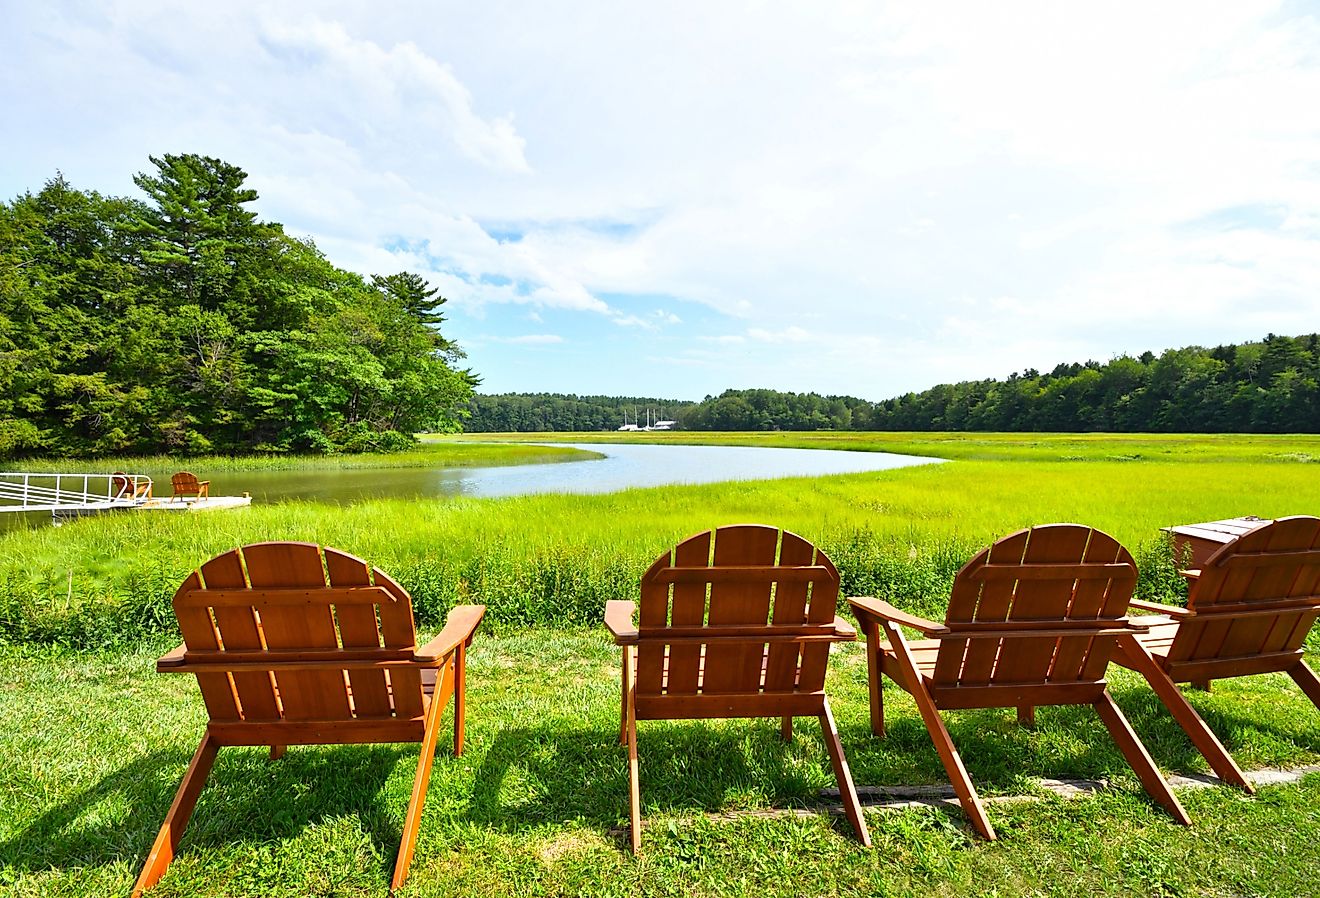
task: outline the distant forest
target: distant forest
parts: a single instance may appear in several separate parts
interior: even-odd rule
[[[404,272],[367,279],[332,265],[312,242],[285,234],[281,224],[262,221],[247,206],[257,198],[242,169],[214,158],[188,154],[151,157],[152,169],[133,178],[147,199],[113,197],[77,189],[58,174],[37,191],[0,204],[0,459],[44,455],[81,456],[169,452],[177,454],[386,450],[411,444],[417,430],[455,430],[478,380],[458,363],[464,353],[440,333],[442,297],[418,275]]]
[[[757,390],[730,390],[697,403],[642,399],[531,394],[476,395],[471,403],[467,431],[589,430],[616,429],[622,422],[621,410],[661,404],[682,429],[703,431],[832,430],[1061,432],[1195,432],[1320,433],[1320,335],[1296,337],[1269,335],[1261,342],[1168,350],[1160,355],[1120,356],[1108,362],[1062,363],[1046,374],[1032,368],[999,381],[993,379],[946,384],[874,403],[853,397]]]
[[[681,420],[682,415],[698,403],[691,401],[634,397],[580,396],[569,394],[535,393],[509,393],[489,395],[475,394],[468,406],[469,416],[464,425],[464,430],[470,432],[535,432],[616,430],[625,423],[646,425],[649,414],[652,420]]]

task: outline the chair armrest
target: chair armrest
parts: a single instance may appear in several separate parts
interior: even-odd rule
[[[156,663],[157,672],[175,672],[174,668],[181,666],[185,663],[185,654],[187,650],[187,646],[182,644],[159,658]]]
[[[1189,617],[1191,613],[1188,609],[1176,606],[1172,606],[1143,600],[1131,599],[1129,603],[1129,608],[1160,614],[1176,619],[1181,619]]]
[[[638,640],[638,632],[632,621],[636,603],[628,600],[608,600],[605,605],[604,624],[613,637],[616,645],[625,645],[636,644]]]
[[[896,624],[918,630],[927,636],[938,635],[949,632],[946,626],[916,616],[900,610],[889,603],[872,597],[851,597],[847,600],[860,622],[864,616],[886,620]]]
[[[1190,582],[1196,582],[1201,575],[1201,569],[1188,569],[1186,570],[1180,570],[1178,573]]]
[[[459,605],[450,611],[444,628],[435,638],[415,651],[413,661],[425,664],[434,664],[449,656],[460,643],[470,643],[476,629],[483,618],[486,610],[484,605]]]
[[[833,624],[837,635],[848,641],[857,639],[857,632],[854,626],[843,618],[836,616]]]

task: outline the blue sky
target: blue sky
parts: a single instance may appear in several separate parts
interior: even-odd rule
[[[1237,0],[1233,3],[771,3],[452,2],[221,4],[0,1],[0,97],[7,128],[0,152],[0,195],[10,199],[62,170],[75,186],[128,195],[149,154],[198,151],[242,166],[261,195],[257,212],[316,242],[335,264],[366,274],[419,271],[449,297],[447,333],[463,344],[487,391],[536,390],[696,398],[734,386],[842,393],[877,399],[946,382],[1142,351],[1316,331],[1320,304],[1320,4]]]

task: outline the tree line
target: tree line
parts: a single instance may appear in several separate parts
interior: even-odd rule
[[[216,158],[187,154],[149,157],[153,168],[133,178],[146,200],[76,189],[60,174],[10,202],[0,202],[0,458],[44,455],[87,456],[128,453],[332,452],[390,449],[411,443],[416,430],[455,430],[479,379],[458,364],[465,354],[440,333],[442,297],[420,275],[404,272],[367,279],[332,265],[311,241],[288,235],[279,223],[260,220],[248,206],[258,198],[242,169]]]
[[[1195,346],[1136,356],[1122,355],[1108,362],[1062,363],[1046,374],[1032,368],[1003,378],[944,384],[877,402],[851,397],[757,389],[731,390],[691,403],[664,400],[682,429],[699,431],[840,430],[905,431],[1303,433],[1320,433],[1320,336],[1313,334],[1295,337],[1271,335],[1260,341],[1206,348]],[[616,429],[622,409],[653,404],[657,400],[548,394],[506,394],[499,396],[474,396],[469,429],[521,431]]]
[[[653,420],[675,420],[696,403],[689,401],[635,397],[580,396],[572,394],[534,393],[475,394],[468,406],[468,416],[463,429],[469,432],[567,432],[616,430],[625,423],[646,425],[648,410]]]

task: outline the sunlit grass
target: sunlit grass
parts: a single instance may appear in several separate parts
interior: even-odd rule
[[[480,633],[470,656],[468,742],[463,758],[449,757],[449,729],[443,729],[412,875],[402,895],[842,895],[929,894],[1309,895],[1320,853],[1320,778],[1263,790],[1252,800],[1226,787],[1180,794],[1197,825],[1179,828],[1145,795],[1090,709],[1041,709],[1036,730],[1018,728],[1010,711],[956,712],[945,717],[978,786],[987,795],[1036,791],[1031,777],[1109,779],[1111,788],[1087,799],[990,808],[1001,842],[981,842],[956,809],[871,810],[874,850],[858,847],[846,824],[823,812],[818,791],[834,784],[817,725],[802,720],[792,744],[779,741],[775,721],[645,722],[640,731],[645,853],[635,860],[623,844],[627,789],[624,751],[617,744],[618,654],[599,631],[533,629],[503,638]],[[163,644],[123,654],[0,649],[0,886],[9,896],[126,895],[205,724],[205,712],[191,676],[156,676],[151,661]],[[223,749],[174,865],[154,896],[384,895],[416,766],[416,746],[292,748],[284,760],[271,764],[258,749]],[[1320,758],[1320,717],[1286,678],[1260,676],[1189,696],[1245,767],[1305,763]],[[944,773],[911,701],[889,689],[887,740],[868,734],[863,654],[855,644],[834,653],[827,685],[855,778],[860,785],[945,783]],[[1112,691],[1165,771],[1205,771],[1199,756],[1138,678],[1114,669]],[[812,808],[814,817],[716,820],[707,814],[777,808]]]
[[[633,490],[605,495],[546,495],[496,499],[376,500],[348,506],[298,502],[201,515],[126,514],[83,520],[58,529],[45,527],[0,536],[0,635],[49,639],[72,626],[71,638],[121,642],[138,629],[173,628],[167,599],[186,572],[205,559],[240,544],[264,540],[302,540],[337,546],[388,570],[413,592],[423,620],[435,621],[447,607],[478,596],[490,606],[493,626],[580,623],[595,619],[607,598],[630,595],[644,567],[661,551],[690,533],[722,524],[757,521],[787,527],[823,547],[841,568],[848,593],[877,593],[928,614],[938,611],[951,575],[975,550],[1011,530],[1049,521],[1074,521],[1103,528],[1137,552],[1144,573],[1141,589],[1150,598],[1171,598],[1178,585],[1154,571],[1164,554],[1159,527],[1250,514],[1268,517],[1320,511],[1320,478],[1311,464],[1256,461],[967,461],[863,474]]]
[[[1183,895],[1311,895],[1320,863],[1320,778],[1262,790],[1254,800],[1222,787],[1182,793],[1196,827],[1177,827],[1144,794],[1090,709],[1041,709],[1035,731],[1016,727],[1012,712],[974,711],[946,715],[973,778],[986,795],[1037,792],[1032,776],[1109,778],[1114,788],[1081,800],[991,807],[1000,843],[979,842],[956,810],[870,811],[875,850],[863,851],[831,816],[713,819],[707,813],[821,805],[817,791],[834,783],[816,725],[803,721],[792,744],[779,742],[773,722],[644,723],[640,733],[646,852],[632,859],[618,834],[626,818],[626,766],[617,738],[618,656],[595,625],[606,598],[633,597],[639,575],[655,556],[686,534],[721,524],[754,521],[786,526],[821,545],[840,566],[847,593],[876,593],[929,616],[942,616],[952,573],[978,548],[1013,528],[1069,519],[1105,528],[1138,552],[1144,594],[1175,599],[1178,585],[1159,527],[1251,513],[1267,517],[1320,511],[1319,437],[1108,437],[1063,435],[777,434],[708,436],[711,442],[892,450],[958,459],[948,464],[865,474],[635,490],[609,495],[374,501],[351,505],[300,502],[203,515],[123,515],[0,535],[0,638],[19,642],[0,651],[0,891],[22,897],[126,894],[204,726],[205,713],[191,677],[154,675],[151,660],[172,642],[171,592],[195,564],[243,542],[296,539],[338,546],[388,570],[413,592],[423,625],[434,628],[455,602],[484,601],[491,611],[470,657],[469,751],[453,760],[443,735],[407,895]],[[160,896],[384,895],[416,763],[416,747],[295,748],[278,764],[257,750],[225,749]],[[1289,766],[1320,761],[1320,716],[1285,676],[1218,682],[1214,692],[1187,695],[1244,767]],[[946,778],[910,698],[887,689],[888,739],[870,737],[863,652],[854,644],[833,653],[828,687],[855,778],[861,785],[944,783]],[[1205,773],[1205,764],[1146,686],[1133,675],[1111,667],[1113,693],[1163,770]],[[464,440],[436,440],[428,464],[454,451],[488,452]],[[641,438],[690,443],[692,434]]]
[[[390,468],[499,466],[578,460],[600,456],[567,447],[544,446],[476,441],[432,440],[422,442],[414,448],[401,452],[319,455],[193,456],[187,457],[163,455],[90,459],[27,459],[0,462],[4,470],[34,473],[88,473],[122,471],[167,478],[174,471],[219,472],[302,470],[336,470]]]
[[[730,445],[877,451],[965,460],[1146,461],[1203,462],[1246,461],[1293,463],[1320,463],[1320,434],[1159,434],[895,432],[730,432],[673,431],[669,432],[640,432],[481,434],[434,437],[447,442],[503,440],[549,442],[644,443],[686,445]]]

